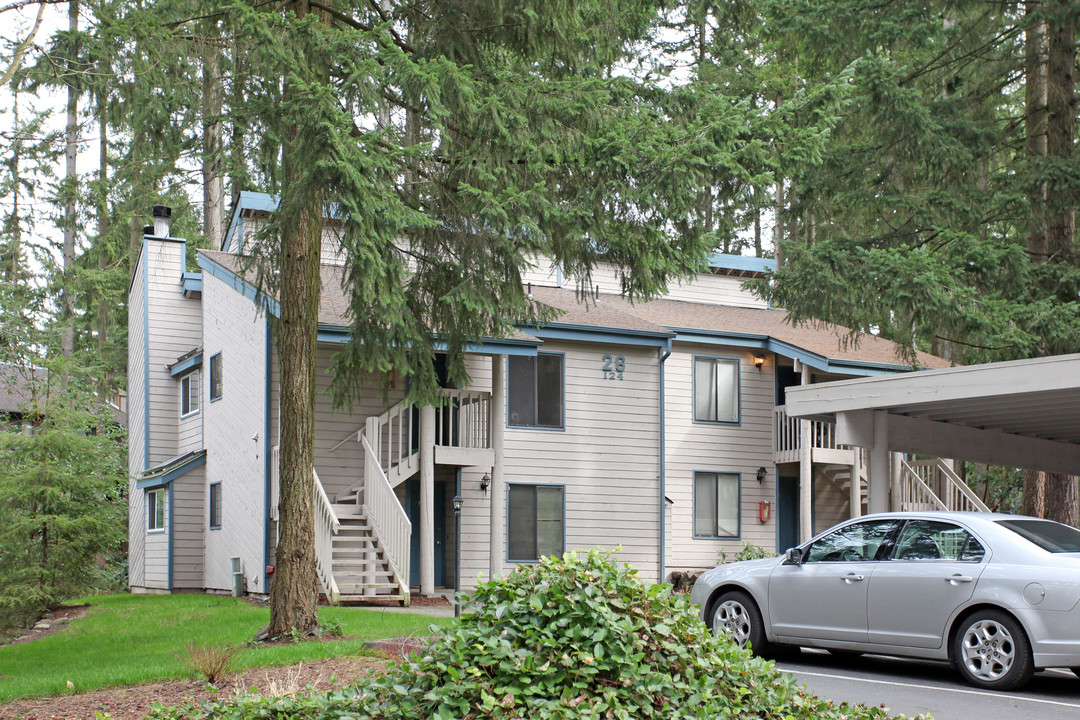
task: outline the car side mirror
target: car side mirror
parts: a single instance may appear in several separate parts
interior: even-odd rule
[[[798,565],[802,565],[803,554],[801,549],[797,547],[793,547],[788,549],[785,554],[785,559],[784,564]]]

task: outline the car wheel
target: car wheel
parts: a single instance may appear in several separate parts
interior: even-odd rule
[[[762,618],[754,602],[746,593],[739,591],[729,591],[719,597],[713,607],[710,626],[714,633],[727,635],[741,647],[749,646],[757,653],[764,652],[767,646]]]
[[[953,640],[953,659],[962,674],[969,683],[978,687],[997,690],[1011,690],[1019,688],[1029,681],[1034,671],[1032,655],[1030,645],[1023,630],[1015,620],[1003,612],[983,609],[965,619]]]

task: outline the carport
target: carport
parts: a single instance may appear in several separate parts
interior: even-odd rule
[[[865,378],[789,388],[785,396],[788,416],[836,422],[837,442],[868,449],[869,464],[868,510],[875,513],[890,509],[890,452],[911,453],[1080,476],[1080,354],[1049,357],[915,372],[900,375]]]

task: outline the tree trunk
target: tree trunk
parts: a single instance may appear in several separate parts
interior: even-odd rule
[[[1076,60],[1075,31],[1077,12],[1070,0],[1056,0],[1048,17],[1047,29],[1048,33],[1046,75],[1047,125],[1046,142],[1047,154],[1050,160],[1068,161],[1073,155],[1076,110],[1074,69]],[[1053,179],[1048,185],[1046,192],[1050,205],[1047,209],[1046,240],[1050,258],[1067,261],[1072,259],[1075,241],[1075,199],[1067,181],[1063,184]]]
[[[211,41],[206,49],[203,61],[203,159],[202,164],[204,208],[203,233],[217,244],[223,237],[225,212],[221,146],[222,136],[222,125],[221,118],[223,95],[220,73],[221,57],[216,44]],[[215,21],[211,30],[213,40],[219,37]]]
[[[1045,517],[1045,489],[1044,474],[1036,470],[1025,470],[1021,510],[1022,514],[1037,517]]]
[[[316,627],[318,582],[316,570],[313,495],[315,411],[315,369],[320,288],[320,263],[324,205],[322,190],[299,201],[290,195],[307,186],[303,181],[307,168],[310,127],[299,122],[296,108],[304,98],[304,88],[288,81],[284,86],[283,106],[293,116],[285,130],[283,153],[284,182],[281,227],[279,296],[281,313],[277,336],[280,365],[281,408],[279,534],[275,571],[270,594],[271,617],[267,632],[270,638],[281,637],[294,628],[306,633]],[[308,0],[289,2],[285,8],[301,19],[311,11]],[[304,78],[309,84],[326,80],[307,64],[314,77]]]
[[[100,270],[105,270],[108,261],[105,240],[109,225],[108,192],[108,129],[106,92],[102,89],[97,96],[97,103],[99,143],[99,161],[97,201],[97,231],[100,248],[98,266]],[[97,304],[97,342],[99,358],[104,357],[108,331],[108,296],[103,292]]]
[[[76,212],[76,196],[77,170],[76,161],[78,149],[78,118],[77,114],[79,93],[73,76],[68,85],[65,138],[65,165],[63,235],[63,269],[65,278],[63,293],[63,305],[64,321],[61,342],[61,352],[66,357],[70,357],[74,350],[74,332],[75,328],[74,295],[72,291],[70,274],[74,271],[75,260]],[[69,4],[69,30],[73,35],[78,31],[79,5],[78,0],[72,0]],[[69,60],[69,71],[74,72],[74,58]]]
[[[1075,527],[1080,526],[1080,487],[1075,476],[1047,472],[1045,485],[1046,511],[1045,518]]]

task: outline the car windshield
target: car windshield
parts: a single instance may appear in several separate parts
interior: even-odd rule
[[[1043,549],[1053,553],[1080,553],[1080,530],[1056,522],[1033,519],[1010,519],[996,521],[1001,525],[1009,529]]]

